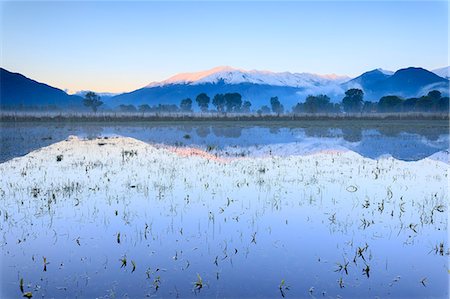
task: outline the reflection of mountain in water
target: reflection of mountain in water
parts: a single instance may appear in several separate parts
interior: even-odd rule
[[[278,149],[286,154],[301,154],[308,151],[344,148],[354,151],[366,157],[375,158],[385,155],[392,155],[395,159],[406,160],[418,160],[429,156],[437,152],[449,149],[448,123],[431,120],[425,124],[398,122],[375,123],[369,124],[362,122],[334,123],[328,122],[313,122],[303,123],[293,127],[291,123],[273,125],[269,123],[255,125],[247,123],[214,123],[208,122],[167,124],[163,123],[151,125],[143,124],[123,124],[116,126],[108,124],[94,123],[87,124],[11,123],[4,124],[0,130],[1,136],[1,150],[0,161],[4,161],[65,139],[71,135],[75,135],[87,138],[93,138],[100,136],[120,135],[135,138],[146,142],[172,145],[177,144],[205,148],[211,145],[219,149],[233,148],[246,149],[268,146],[276,144]]]
[[[412,161],[419,160],[429,156],[439,151],[448,149],[448,135],[440,140],[435,139],[434,133],[431,140],[422,135],[407,133],[400,133],[395,136],[384,135],[378,131],[373,131],[371,132],[364,132],[364,135],[356,146],[350,146],[349,149],[354,151],[365,157],[376,159],[377,158],[384,155],[390,155],[399,160]]]

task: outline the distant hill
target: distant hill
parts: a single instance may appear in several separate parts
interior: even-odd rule
[[[269,105],[271,97],[278,96],[283,102],[289,108],[302,99],[303,100],[306,95],[300,97],[299,93],[304,92],[301,88],[286,86],[275,86],[264,84],[247,83],[229,84],[222,82],[216,83],[206,83],[197,85],[185,84],[172,84],[163,86],[145,87],[129,93],[125,93],[114,97],[109,100],[108,104],[112,107],[122,104],[132,104],[136,106],[143,104],[155,105],[162,104],[174,104],[179,105],[181,100],[187,98],[191,98],[194,102],[194,108],[196,108],[195,99],[197,95],[204,92],[210,96],[211,101],[215,94],[222,93],[232,93],[236,92],[241,94],[243,100],[249,100],[252,104],[252,108],[258,108],[263,105]]]
[[[353,88],[360,88],[364,90],[366,100],[378,101],[383,95],[396,95],[406,97],[417,97],[426,94],[430,91],[435,89],[441,91],[444,95],[448,95],[449,81],[427,70],[420,68],[411,67],[409,68],[401,69],[397,71],[392,75],[379,69],[373,70],[365,73],[343,84],[344,89]]]
[[[258,108],[263,105],[268,105],[271,97],[278,96],[287,109],[303,100],[310,94],[324,93],[337,100],[341,98],[343,91],[340,84],[350,78],[346,76],[330,75],[321,75],[306,73],[295,73],[285,72],[279,73],[253,70],[249,71],[228,67],[218,67],[210,70],[194,73],[182,73],[160,82],[153,82],[145,87],[129,93],[125,93],[112,98],[109,102],[111,106],[122,104],[129,104],[138,105],[146,103],[150,105],[165,104],[179,104],[182,99],[188,97],[194,100],[199,93],[205,92],[212,98],[215,94],[236,92],[241,94],[244,100],[252,101],[252,108]]]
[[[62,90],[50,86],[46,84],[40,83],[17,73],[10,72],[0,67],[0,104],[3,108],[7,107],[12,108],[21,106],[28,107],[43,107],[54,106],[66,108],[77,108],[82,107],[82,98],[75,95],[69,95]]]
[[[364,90],[366,100],[377,101],[384,95],[397,95],[405,97],[419,97],[434,89],[440,90],[444,96],[448,96],[449,81],[425,69],[410,67],[393,72],[377,69],[365,73],[351,80],[346,76],[299,73],[260,71],[255,70],[249,71],[227,67],[219,67],[210,70],[194,73],[184,73],[173,76],[161,82],[153,82],[146,86],[131,92],[116,95],[104,93],[102,98],[104,102],[103,109],[113,109],[123,104],[127,105],[131,104],[137,106],[143,104],[147,104],[151,106],[161,104],[174,104],[179,105],[181,100],[190,97],[194,103],[193,108],[198,109],[195,100],[197,95],[204,92],[212,99],[215,94],[236,92],[241,94],[243,100],[249,100],[252,104],[251,109],[255,110],[264,105],[269,105],[271,97],[277,96],[281,102],[288,110],[298,102],[303,102],[308,95],[327,94],[333,102],[340,102],[346,90],[350,88],[360,88]],[[82,105],[82,97],[78,95],[69,95],[61,90],[0,68],[1,90],[0,105],[4,107],[32,106],[39,107],[56,106],[68,109],[88,109]]]
[[[197,73],[181,73],[161,82],[153,82],[145,87],[129,93],[125,93],[111,98],[109,103],[112,107],[124,104],[140,105],[145,103],[150,105],[165,104],[179,104],[182,99],[188,97],[194,100],[199,93],[205,92],[212,98],[216,93],[238,92],[243,96],[243,100],[248,100],[252,102],[252,108],[258,108],[262,105],[268,105],[271,96],[278,96],[281,102],[289,109],[298,102],[303,102],[308,95],[326,94],[335,102],[339,102],[343,97],[345,91],[350,88],[362,88],[365,93],[365,100],[377,101],[384,95],[397,95],[405,97],[419,97],[434,89],[440,90],[444,95],[448,95],[448,80],[422,68],[407,68],[392,72],[380,69],[376,69],[365,73],[351,80],[345,82],[346,76],[328,75],[318,75],[306,73],[277,73],[266,71],[248,71],[226,67],[220,67]]]
[[[343,84],[344,87],[352,85],[354,85],[362,87],[366,93],[377,92],[379,88],[379,83],[385,80],[390,77],[393,73],[387,73],[380,69],[376,69],[371,71],[364,73],[358,77],[355,78],[346,83]]]
[[[446,79],[450,79],[450,66],[446,66],[448,67],[439,68],[439,69],[432,70],[432,72],[441,77]]]
[[[107,101],[111,98],[120,94],[122,93],[99,92],[96,92],[97,95],[100,96],[102,101]],[[76,95],[80,97],[84,98],[85,96],[89,91],[90,90],[81,90],[74,93],[74,95]]]

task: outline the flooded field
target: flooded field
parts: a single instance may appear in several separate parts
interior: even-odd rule
[[[263,122],[216,122],[207,121],[187,122],[136,122],[115,124],[98,122],[77,123],[17,122],[8,122],[0,123],[0,163],[63,140],[72,135],[88,138],[119,136],[131,137],[154,145],[168,145],[180,147],[194,147],[227,156],[255,155],[260,156],[276,152],[277,155],[305,154],[323,150],[334,150],[338,149],[354,151],[365,157],[376,159],[382,156],[392,156],[398,160],[415,161],[449,149],[449,123],[445,120],[400,121],[396,120],[370,120],[366,121],[301,121],[295,122],[277,121]]]
[[[115,126],[100,124],[1,124],[2,155],[0,191],[1,298],[16,298],[25,295],[48,298],[234,297],[312,298],[449,298],[448,192],[448,123],[430,122],[422,125],[357,123],[334,126],[324,123],[289,126],[282,124],[241,126],[228,124],[164,124],[150,125],[135,124]]]

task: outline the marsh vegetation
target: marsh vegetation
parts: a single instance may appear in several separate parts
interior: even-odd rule
[[[176,146],[156,146],[131,138],[106,136],[88,139],[70,138],[0,164],[1,177],[0,186],[2,292],[4,297],[142,297],[146,296],[167,297],[320,297],[331,298],[392,297],[431,297],[446,298],[448,294],[448,164],[427,158],[412,162],[405,162],[391,157],[367,158],[349,150],[319,151],[305,155],[225,156],[186,146],[181,154]]]

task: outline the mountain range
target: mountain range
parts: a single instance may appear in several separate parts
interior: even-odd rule
[[[392,74],[388,72],[378,69],[367,72],[343,84],[344,89],[353,88],[360,88],[364,90],[366,100],[376,101],[385,95],[396,95],[404,97],[418,97],[426,94],[432,90],[439,90],[443,94],[448,95],[449,83],[448,79],[441,77],[434,73],[421,68],[409,67],[410,68],[401,69]]]
[[[62,90],[30,79],[18,73],[14,73],[1,68],[0,69],[0,107],[18,107],[22,106],[29,107],[40,107],[57,106],[67,108],[79,107],[82,101],[82,97],[75,95],[69,95]]]
[[[433,74],[434,73],[439,76],[448,79],[450,79],[450,66],[446,67],[445,67],[433,70]]]
[[[335,102],[340,101],[348,88],[360,88],[364,90],[365,100],[378,101],[381,96],[394,94],[404,97],[416,97],[421,96],[435,89],[440,90],[444,95],[448,95],[449,84],[448,75],[448,67],[435,70],[431,72],[422,68],[411,67],[392,72],[380,69],[369,71],[355,78],[333,74],[327,75],[322,75],[307,73],[274,72],[253,70],[249,71],[230,67],[218,67],[210,70],[194,73],[182,73],[171,77],[161,82],[153,82],[144,87],[134,91],[117,95],[105,93],[103,99],[107,108],[114,108],[124,104],[131,104],[137,106],[143,104],[155,105],[162,104],[179,104],[181,100],[188,97],[194,100],[198,94],[204,92],[212,98],[217,93],[239,92],[245,100],[252,101],[252,108],[258,108],[263,105],[268,105],[270,97],[277,96],[285,107],[289,108],[305,99],[309,95],[326,94]],[[20,106],[47,106],[52,105],[64,108],[75,108],[82,109],[82,101],[83,91],[73,95],[69,95],[62,90],[35,81],[17,73],[13,73],[0,68],[0,103],[2,107],[14,108]]]

